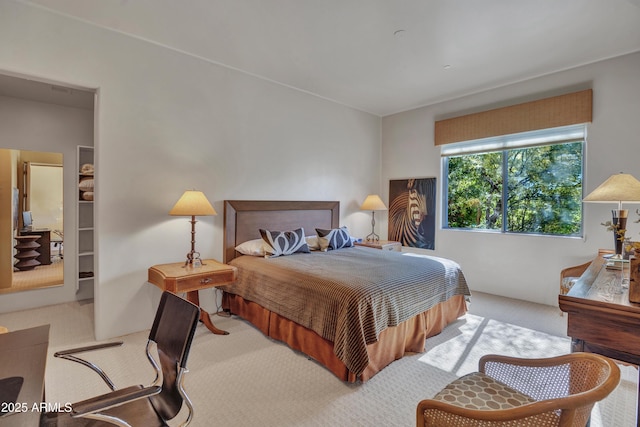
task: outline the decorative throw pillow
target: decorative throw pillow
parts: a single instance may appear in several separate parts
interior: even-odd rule
[[[353,240],[349,234],[346,226],[340,227],[342,228],[328,230],[320,229],[316,229],[320,249],[324,251],[349,247],[353,247]]]
[[[276,231],[270,231],[262,229],[259,230],[262,237],[266,243],[265,250],[265,257],[276,257],[284,255],[290,255],[296,253],[309,253],[309,249],[307,245],[303,227],[295,230],[282,232]]]

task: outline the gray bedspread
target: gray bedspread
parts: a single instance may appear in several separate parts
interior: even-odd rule
[[[376,342],[381,331],[411,318],[456,295],[470,295],[463,273],[456,262],[443,258],[380,250],[356,246],[332,251],[304,253],[274,258],[243,256],[233,259],[230,264],[238,267],[238,280],[233,284],[222,287],[224,291],[241,296],[307,328],[334,343],[334,352],[356,376],[361,374],[369,362],[365,345]]]

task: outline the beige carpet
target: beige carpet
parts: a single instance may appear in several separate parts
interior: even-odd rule
[[[0,288],[0,293],[7,293],[53,286],[61,286],[64,282],[63,269],[64,271],[64,262],[62,260],[46,265],[40,265],[31,270],[22,271],[14,270],[11,287],[7,288]]]
[[[216,325],[231,332],[229,336],[215,336],[200,324],[192,349],[186,386],[196,410],[193,426],[219,426],[415,426],[415,409],[417,401],[431,396],[457,376],[476,369],[478,358],[483,354],[491,352],[529,357],[540,357],[569,352],[569,340],[566,336],[566,317],[561,317],[557,308],[528,303],[474,292],[470,313],[447,328],[442,334],[427,341],[427,352],[406,357],[393,363],[365,384],[350,385],[341,382],[321,366],[281,344],[271,341],[245,322],[234,318],[213,317]],[[0,315],[0,323],[14,330],[46,323],[52,323],[50,353],[60,349],[92,342],[92,304],[74,303]],[[100,379],[85,367],[50,357],[47,367],[46,394],[49,401],[63,403],[77,400],[108,391]],[[145,332],[124,336],[125,347],[94,353],[91,357],[108,371],[118,387],[139,382],[145,384],[152,380],[152,373],[144,356]],[[592,427],[635,427],[637,372],[635,368],[623,367],[623,381],[611,396],[597,405],[592,414]]]

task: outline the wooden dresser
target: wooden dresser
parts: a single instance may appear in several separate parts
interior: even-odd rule
[[[640,365],[640,304],[629,302],[629,287],[620,287],[620,280],[629,280],[629,263],[624,264],[624,268],[620,270],[606,268],[606,260],[599,256],[588,265],[584,272],[573,285],[566,295],[559,294],[559,308],[568,314],[567,334],[571,339],[571,352],[592,352],[635,365]],[[638,403],[640,411],[640,399]]]
[[[640,304],[628,302],[628,287],[620,289],[619,283],[623,276],[628,280],[628,269],[618,270],[610,270],[606,268],[605,258],[597,257],[584,272],[566,295],[559,295],[559,306],[562,311],[568,313],[568,334],[572,339],[572,350],[593,352],[638,365],[640,365]]]

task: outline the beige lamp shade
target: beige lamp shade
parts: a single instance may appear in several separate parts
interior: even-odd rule
[[[613,175],[604,182],[583,199],[584,202],[598,202],[602,203],[609,202],[615,202],[620,205],[623,202],[640,202],[640,182],[630,174],[620,173]]]
[[[640,182],[630,174],[620,173],[610,177],[582,200],[586,202],[610,203],[614,202],[618,203],[618,210],[612,210],[612,221],[614,240],[616,258],[622,257],[622,248],[625,238],[628,210],[622,208],[622,203],[627,202],[636,203],[640,202]]]
[[[177,216],[210,216],[217,215],[215,210],[202,192],[193,190],[187,190],[176,203],[170,211],[168,215]]]
[[[360,208],[363,210],[373,211],[380,210],[387,210],[387,208],[381,199],[378,195],[368,195],[365,200],[362,204]]]

